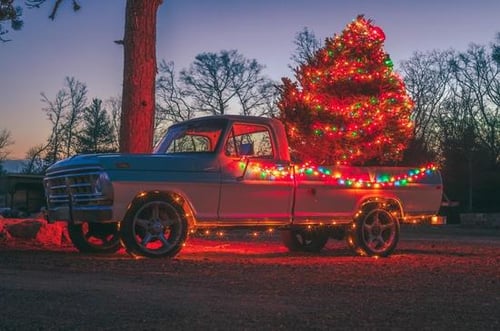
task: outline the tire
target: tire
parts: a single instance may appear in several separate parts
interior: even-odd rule
[[[399,223],[395,216],[389,211],[379,206],[374,207],[361,213],[354,221],[353,225],[349,231],[346,239],[348,246],[358,254],[364,256],[376,256],[385,257],[390,255],[394,250],[399,240]]]
[[[281,234],[283,243],[291,252],[318,252],[322,250],[326,244],[328,240],[328,235],[321,231],[316,230],[298,229],[285,229],[287,230],[282,230]]]
[[[122,242],[128,253],[134,256],[148,257],[152,258],[171,257],[175,256],[181,249],[187,237],[188,229],[187,222],[182,208],[167,197],[159,195],[152,195],[134,203],[127,213],[121,224],[121,228],[120,232]]]
[[[120,249],[120,238],[118,228],[118,223],[84,223],[80,224],[68,224],[68,234],[73,244],[80,252],[85,253],[109,254],[114,253]]]

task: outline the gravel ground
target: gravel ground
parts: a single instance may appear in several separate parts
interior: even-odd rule
[[[331,240],[320,254],[304,254],[290,253],[282,246],[276,233],[265,233],[256,238],[252,233],[235,233],[219,238],[212,236],[205,238],[193,237],[176,259],[134,259],[122,252],[107,256],[85,255],[78,253],[69,244],[61,247],[42,245],[28,241],[12,241],[0,243],[0,330],[171,330],[268,330],[407,329],[500,330],[500,229],[467,228],[452,226],[430,227],[403,226],[401,240],[395,253],[388,258],[369,258],[354,256],[343,242]]]

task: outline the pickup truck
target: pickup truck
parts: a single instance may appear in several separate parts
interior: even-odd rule
[[[149,257],[171,257],[180,252],[190,232],[211,229],[280,229],[283,243],[290,251],[319,252],[330,238],[344,240],[357,254],[371,256],[388,256],[393,252],[398,242],[401,222],[413,222],[434,216],[440,207],[443,187],[440,174],[432,165],[418,168],[327,166],[292,162],[284,126],[278,119],[260,117],[225,115],[198,118],[172,125],[151,154],[107,154],[79,155],[57,162],[48,169],[44,180],[47,202],[46,216],[49,222],[62,221],[68,222],[68,232],[74,246],[81,252],[108,253],[117,251],[123,245],[131,255]]]

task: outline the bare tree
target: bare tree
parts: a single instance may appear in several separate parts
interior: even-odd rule
[[[43,109],[52,125],[51,134],[49,138],[46,157],[47,163],[51,164],[63,158],[69,157],[76,152],[76,133],[79,129],[79,125],[83,111],[86,106],[86,98],[87,90],[86,85],[73,78],[66,77],[63,88],[58,91],[54,100],[50,100],[45,93],[41,94],[42,100],[46,105]]]
[[[490,162],[493,167],[497,166],[500,160],[500,67],[488,53],[486,47],[473,44],[471,44],[466,52],[460,53],[451,61],[450,66],[456,81],[463,95],[470,95],[471,101],[468,110],[474,121],[475,132],[481,144],[486,147],[490,157]]]
[[[193,118],[195,115],[195,110],[189,103],[189,95],[186,89],[178,83],[175,74],[174,63],[162,60],[159,69],[160,74],[157,80],[157,111],[157,121],[160,125],[163,123],[175,123]]]
[[[314,32],[305,27],[296,34],[293,43],[295,45],[295,49],[291,57],[292,64],[288,66],[292,69],[299,67],[306,63],[310,63],[310,61],[314,58],[314,54],[322,47],[321,42],[317,38]]]
[[[228,51],[223,50],[219,54],[213,53],[202,53],[196,56],[195,60],[187,70],[182,70],[180,74],[182,82],[186,85],[190,96],[194,101],[194,106],[198,111],[210,113],[214,115],[221,115],[226,113],[229,107],[230,100],[234,98],[235,93],[231,88],[232,78],[236,70],[231,68],[238,66],[242,68],[241,55],[234,50]]]
[[[277,93],[276,83],[263,76],[261,72],[264,67],[260,65],[254,60],[247,63],[247,68],[236,72],[236,74],[233,79],[232,88],[234,89],[236,97],[241,107],[240,114],[244,115],[267,116],[271,116],[277,113],[278,111],[277,107],[270,107],[272,104],[276,105]]]
[[[279,113],[278,102],[279,96],[280,94],[278,85],[276,82],[268,81],[261,85],[257,85],[255,92],[256,93],[255,98],[249,100],[253,103],[251,107],[242,107],[243,111],[239,113],[245,115],[263,116],[270,117],[277,117]],[[245,112],[244,109],[250,109],[250,111]],[[243,104],[243,100],[239,102]]]
[[[14,143],[11,138],[11,134],[9,130],[5,129],[1,129],[0,132],[0,162],[5,160],[9,153],[7,149],[7,147],[13,144]]]
[[[70,104],[64,115],[63,131],[65,152],[65,157],[69,157],[76,152],[77,140],[76,132],[82,118],[87,102],[86,96],[87,94],[87,88],[85,84],[78,81],[74,78],[66,77],[65,82]]]
[[[30,148],[26,154],[26,160],[21,171],[22,173],[29,174],[43,174],[48,166],[48,164],[45,159],[45,153],[48,145],[39,144]]]
[[[258,63],[255,59],[251,60],[246,58],[235,50],[223,50],[218,53],[202,53],[196,56],[195,60],[188,69],[180,71],[180,79],[187,92],[186,96],[190,97],[192,107],[197,111],[217,115],[225,114],[232,106],[241,107],[241,114],[264,114],[265,106],[269,104],[268,100],[272,95],[273,83],[262,75],[263,66]]]
[[[438,150],[439,137],[440,133],[438,119],[438,113],[444,100],[450,96],[449,86],[452,75],[449,69],[448,64],[453,55],[453,51],[439,51],[435,50],[427,53],[415,52],[410,59],[401,63],[401,70],[403,74],[406,87],[408,91],[415,103],[412,115],[414,123],[414,134],[415,140],[419,141],[423,150]]]
[[[5,129],[1,129],[0,132],[0,174],[1,176],[4,172],[3,166],[2,164],[9,154],[9,151],[7,150],[8,146],[12,145],[14,143],[11,138],[11,133],[9,130]]]
[[[46,106],[42,110],[44,111],[52,126],[51,134],[48,140],[47,149],[46,160],[48,164],[52,164],[61,159],[62,158],[63,142],[63,119],[64,113],[69,104],[67,91],[63,89],[58,91],[57,95],[53,101],[48,98],[45,93],[41,93],[42,101]]]
[[[499,31],[496,35],[496,38],[493,44],[492,45],[492,57],[495,62],[500,65],[500,33]]]

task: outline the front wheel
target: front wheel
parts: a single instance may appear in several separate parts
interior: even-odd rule
[[[328,235],[322,231],[311,229],[313,230],[303,229],[285,229],[287,230],[282,230],[281,234],[283,243],[290,251],[295,252],[301,251],[302,252],[317,252],[321,251],[326,244],[328,240]]]
[[[124,245],[129,253],[134,256],[141,256],[154,258],[175,256],[181,249],[187,237],[187,222],[182,209],[179,205],[173,202],[167,197],[159,195],[154,195],[148,197],[133,204],[121,224],[121,238]]]
[[[120,247],[120,240],[118,228],[118,223],[83,223],[81,224],[68,224],[68,234],[74,246],[82,253],[107,254],[115,253]]]
[[[399,223],[395,216],[389,211],[379,206],[362,213],[356,220],[355,218],[352,228],[348,231],[347,240],[348,246],[360,255],[369,256],[380,256],[384,257],[390,255],[397,245],[399,238]]]

